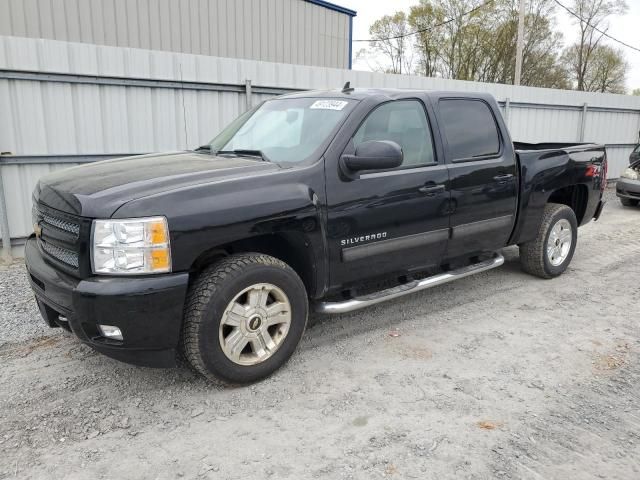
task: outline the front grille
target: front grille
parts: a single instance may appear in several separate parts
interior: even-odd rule
[[[42,248],[47,254],[61,262],[67,265],[76,269],[79,268],[79,257],[77,253],[41,240],[40,244]]]
[[[34,221],[39,227],[38,243],[43,254],[56,261],[62,266],[74,273],[78,271],[80,267],[80,244],[81,218],[70,214],[53,209],[43,204],[39,203],[33,207],[33,213]]]
[[[36,218],[36,222],[43,226],[47,225],[71,234],[75,240],[79,237],[80,227],[78,223],[53,216],[47,213],[43,212],[41,208],[36,207],[34,210],[34,215]]]
[[[68,221],[53,217],[49,215],[41,213],[41,221],[49,225],[64,231],[71,233],[77,239],[79,235],[80,227],[78,224]]]

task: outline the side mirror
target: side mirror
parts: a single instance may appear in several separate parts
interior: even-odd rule
[[[396,142],[384,140],[385,141],[370,141],[364,142],[357,146],[354,155],[343,155],[341,158],[341,163],[347,174],[365,170],[380,170],[396,168],[402,164],[403,160],[403,155],[402,148]]]

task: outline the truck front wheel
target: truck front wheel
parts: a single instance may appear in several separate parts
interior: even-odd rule
[[[286,362],[295,350],[305,329],[308,315],[308,303],[305,287],[296,272],[283,262],[273,257],[257,253],[248,253],[229,256],[204,270],[191,286],[186,303],[182,336],[182,349],[186,358],[196,371],[209,378],[216,378],[232,383],[249,383],[267,377]]]
[[[577,221],[573,210],[566,205],[550,203],[545,206],[542,220],[537,235],[534,240],[520,245],[520,262],[524,271],[542,278],[552,278],[560,275],[566,270],[572,259],[577,244]]]

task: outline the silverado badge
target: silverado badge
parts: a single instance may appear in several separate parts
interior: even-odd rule
[[[387,232],[380,232],[372,234],[366,235],[344,239],[340,241],[341,246],[354,245],[363,242],[373,240],[378,240],[383,239],[387,237]]]

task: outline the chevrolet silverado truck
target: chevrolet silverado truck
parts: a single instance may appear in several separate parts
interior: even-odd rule
[[[576,248],[578,227],[601,215],[607,167],[605,147],[593,144],[513,144],[495,99],[488,94],[376,89],[345,89],[294,93],[268,100],[241,115],[208,144],[193,151],[147,155],[96,162],[50,174],[39,181],[33,193],[34,234],[27,240],[25,255],[29,278],[40,310],[48,326],[67,329],[96,350],[115,359],[146,366],[169,367],[182,357],[200,374],[234,383],[254,382],[272,373],[289,359],[303,335],[310,310],[323,313],[345,313],[500,266],[503,246],[518,245],[523,270],[541,278],[553,278],[566,271]]]

